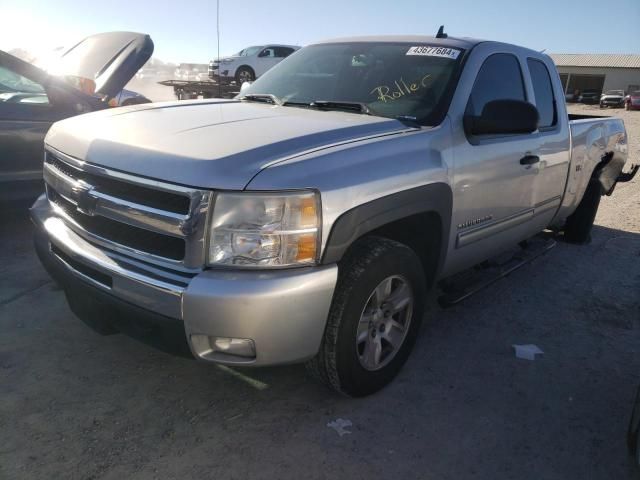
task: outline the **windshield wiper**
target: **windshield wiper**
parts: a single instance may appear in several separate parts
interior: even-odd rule
[[[313,102],[308,106],[326,110],[339,110],[356,112],[369,115],[373,115],[371,109],[364,103],[358,102],[336,101],[330,101],[318,100]]]
[[[241,100],[260,101],[258,102],[271,101],[274,105],[283,106],[283,101],[276,96],[272,94],[262,93],[253,93],[247,94],[239,98]]]

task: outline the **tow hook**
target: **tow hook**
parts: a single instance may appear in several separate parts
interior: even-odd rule
[[[622,183],[631,181],[634,177],[640,168],[640,164],[633,164],[631,167],[630,171],[626,172],[621,172],[617,179],[617,182],[621,182]]]

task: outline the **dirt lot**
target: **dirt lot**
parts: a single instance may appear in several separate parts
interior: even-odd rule
[[[546,255],[454,308],[444,310],[434,306],[413,354],[397,381],[380,393],[358,401],[339,397],[310,381],[301,366],[259,370],[233,370],[172,357],[121,335],[100,337],[71,315],[60,290],[48,279],[32,251],[28,221],[23,214],[5,215],[0,226],[0,479],[286,478],[561,479],[630,479],[625,446],[625,432],[635,389],[640,380],[640,179],[622,186],[603,202],[589,246],[560,245]],[[640,112],[609,111],[625,118],[635,159],[640,160]],[[535,343],[546,353],[534,362],[515,359],[510,345],[516,343]],[[351,433],[341,437],[326,425],[339,417],[353,422]]]

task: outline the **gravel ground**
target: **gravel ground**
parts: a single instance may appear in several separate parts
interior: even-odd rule
[[[559,244],[554,250],[456,307],[444,310],[434,306],[407,365],[393,384],[372,397],[355,400],[339,397],[310,381],[301,366],[256,370],[227,369],[170,356],[121,335],[101,337],[71,315],[60,290],[51,283],[32,251],[28,220],[21,214],[3,216],[0,232],[0,479],[296,478],[549,479],[630,479],[625,433],[635,388],[640,382],[640,212],[640,179],[617,188],[613,196],[603,200],[590,245],[581,246]],[[625,118],[635,159],[640,161],[640,112],[609,111]],[[546,353],[534,363],[514,358],[511,344],[535,343]],[[351,433],[340,436],[326,425],[339,417],[352,421]],[[572,106],[571,110],[592,110],[588,107]]]

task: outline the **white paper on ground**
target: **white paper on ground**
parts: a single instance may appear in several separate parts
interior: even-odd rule
[[[533,344],[517,345],[515,344],[511,346],[514,348],[516,357],[522,359],[530,360],[531,361],[535,360],[535,356],[539,354],[545,353],[537,346]]]
[[[327,427],[333,428],[339,435],[341,437],[346,434],[353,433],[345,428],[347,427],[351,427],[353,423],[349,420],[339,418],[334,421],[327,423]]]

